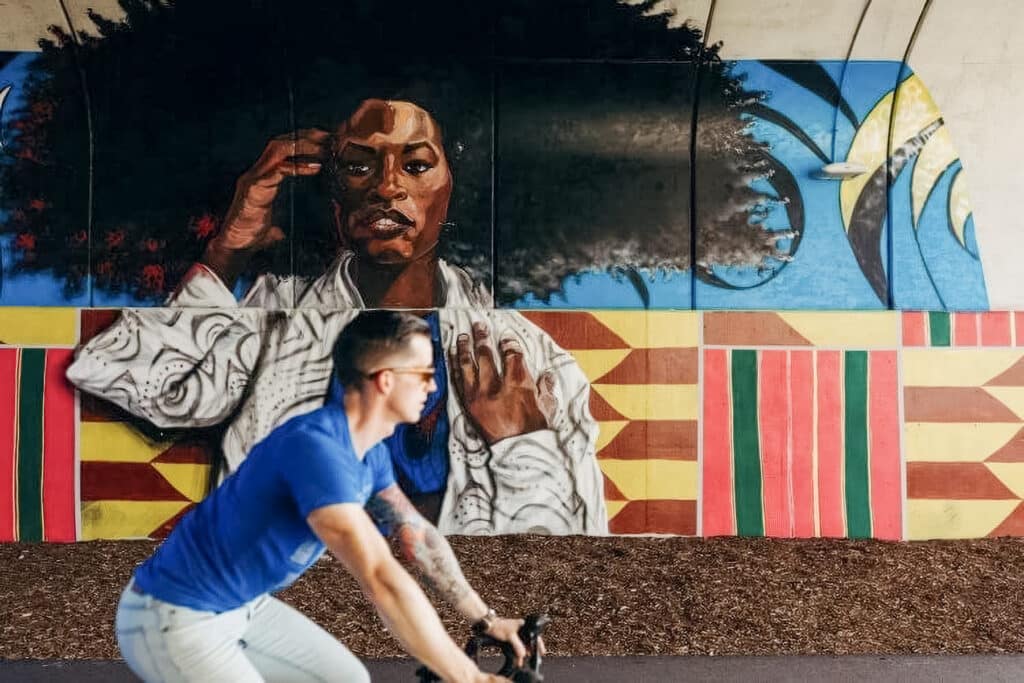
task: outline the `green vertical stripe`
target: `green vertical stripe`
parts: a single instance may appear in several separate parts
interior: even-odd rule
[[[737,532],[741,536],[764,536],[761,470],[758,430],[757,399],[757,351],[733,350],[732,355],[732,375],[731,379],[733,414],[733,426],[734,478]]]
[[[868,452],[868,417],[867,412],[868,374],[867,351],[846,351],[845,356],[845,398],[844,402],[845,468],[845,486],[847,534],[850,538],[869,538],[871,534]]]
[[[21,354],[18,420],[18,519],[19,541],[43,541],[42,491],[43,429],[43,396],[45,361],[45,349],[22,349]]]
[[[949,347],[951,342],[950,321],[950,314],[943,312],[929,312],[929,321],[931,346],[940,347]]]

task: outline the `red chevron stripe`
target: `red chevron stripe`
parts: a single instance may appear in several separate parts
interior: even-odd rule
[[[698,380],[698,349],[691,347],[678,348],[654,348],[634,349],[615,367],[594,383],[621,384],[696,384]]]
[[[1019,498],[1011,491],[982,463],[944,463],[912,462],[907,464],[907,499],[960,500],[1007,500]]]
[[[698,421],[631,421],[598,453],[598,457],[604,459],[624,459],[633,460],[662,459],[695,461],[697,457]]]
[[[610,532],[617,534],[635,534],[654,533],[684,535],[692,536],[696,534],[696,501],[688,500],[648,500],[629,502],[609,523]]]
[[[186,501],[189,499],[175,489],[157,470],[147,463],[89,462],[83,462],[81,466],[81,501],[108,500],[158,501]]]
[[[1002,403],[979,387],[904,387],[905,422],[969,423],[974,422],[1020,422],[1019,418]]]
[[[573,311],[521,311],[522,315],[548,333],[558,345],[567,350],[578,349],[616,349],[629,348],[631,346],[589,313]]]

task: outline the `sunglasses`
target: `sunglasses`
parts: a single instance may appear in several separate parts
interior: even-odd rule
[[[418,375],[420,379],[423,383],[428,383],[435,378],[436,368],[432,367],[386,367],[374,370],[365,374],[366,377],[372,377],[383,372],[388,371],[398,374],[407,374]]]

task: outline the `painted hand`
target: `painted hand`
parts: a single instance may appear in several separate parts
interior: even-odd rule
[[[320,172],[326,152],[325,146],[330,134],[322,130],[310,129],[277,137],[268,142],[258,160],[237,181],[234,197],[225,217],[222,228],[209,244],[201,261],[211,267],[226,281],[235,279],[242,262],[251,254],[267,248],[284,238],[283,230],[271,223],[273,205],[284,178],[316,175]]]
[[[535,383],[526,363],[520,343],[513,339],[503,339],[499,344],[502,361],[502,373],[498,370],[488,328],[484,323],[476,322],[472,329],[472,345],[469,335],[461,334],[457,337],[455,354],[450,364],[453,374],[453,383],[467,413],[473,421],[483,439],[490,445],[504,438],[550,428],[557,408],[557,400],[554,395],[555,379],[553,372],[544,372]]]

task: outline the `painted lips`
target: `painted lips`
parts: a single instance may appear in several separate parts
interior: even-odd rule
[[[374,211],[359,221],[375,238],[382,239],[394,238],[410,230],[414,224],[410,219],[400,212],[395,210],[387,211]]]

